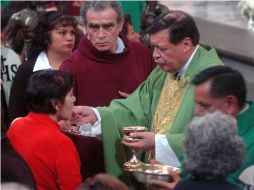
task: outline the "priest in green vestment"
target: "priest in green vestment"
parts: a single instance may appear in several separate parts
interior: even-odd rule
[[[191,120],[194,114],[193,86],[190,81],[201,71],[209,67],[222,64],[214,48],[203,45],[199,45],[199,33],[196,25],[192,17],[181,11],[171,11],[157,19],[147,30],[151,35],[151,43],[154,48],[153,57],[158,66],[150,75],[147,80],[138,87],[128,98],[120,100],[113,100],[108,107],[101,107],[93,108],[85,106],[78,106],[73,109],[77,117],[82,115],[82,123],[93,123],[92,133],[102,134],[106,172],[123,180],[131,186],[131,179],[127,173],[123,171],[123,164],[131,158],[130,149],[139,150],[140,154],[146,152],[146,156],[142,155],[139,158],[146,163],[150,159],[155,159],[162,163],[180,167],[183,154],[183,142],[185,127],[187,123]],[[148,132],[138,133],[132,133],[131,136],[139,138],[139,142],[122,144],[123,130],[124,126],[144,126],[148,128]]]

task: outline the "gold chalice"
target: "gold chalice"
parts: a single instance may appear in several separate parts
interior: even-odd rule
[[[123,131],[124,135],[123,137],[123,141],[130,143],[135,142],[137,142],[139,139],[131,137],[130,136],[131,133],[136,132],[143,132],[147,131],[147,128],[143,126],[127,126],[129,127],[124,127]],[[128,162],[124,163],[124,170],[130,172],[135,170],[143,166],[144,164],[144,163],[137,159],[136,155],[136,151],[132,149],[132,157]]]

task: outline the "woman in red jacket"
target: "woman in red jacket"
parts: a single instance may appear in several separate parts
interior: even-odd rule
[[[80,160],[76,148],[70,139],[61,132],[58,123],[61,120],[69,120],[72,115],[72,110],[76,99],[73,93],[73,80],[72,75],[55,70],[43,70],[33,74],[29,80],[25,95],[27,99],[27,104],[30,111],[27,116],[14,120],[7,133],[7,135],[16,151],[19,152],[29,165],[35,178],[38,190],[74,190],[81,184],[80,165]]]

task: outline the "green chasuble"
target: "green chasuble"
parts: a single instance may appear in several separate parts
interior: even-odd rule
[[[245,111],[239,115],[237,116],[238,132],[239,136],[242,138],[245,148],[245,153],[243,161],[243,163],[240,169],[239,169],[231,175],[229,176],[227,180],[232,183],[239,186],[241,189],[245,189],[245,185],[240,181],[239,177],[245,169],[249,167],[254,164],[254,103],[252,102],[246,102],[248,103],[250,107]]]
[[[102,121],[102,138],[104,149],[104,155],[106,172],[117,177],[127,183],[131,187],[133,187],[129,175],[123,171],[123,164],[131,158],[130,150],[122,145],[121,140],[123,134],[122,127],[135,125],[146,126],[150,131],[156,109],[165,80],[169,74],[169,73],[162,71],[158,66],[150,75],[147,80],[140,85],[127,99],[115,100],[112,101],[109,107],[98,107]],[[189,85],[185,93],[183,100],[177,113],[170,131],[167,137],[169,143],[175,152],[179,159],[181,159],[183,155],[183,145],[184,133],[186,125],[192,119],[194,112],[193,85]],[[209,67],[210,67],[222,64],[214,48],[207,46],[200,46],[195,53],[192,59],[185,75],[191,79],[201,71]],[[139,157],[144,159],[144,156]]]

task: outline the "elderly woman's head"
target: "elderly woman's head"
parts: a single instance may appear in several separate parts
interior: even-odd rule
[[[232,117],[228,115],[224,114],[220,112],[216,112],[212,113],[207,113],[206,115],[194,118],[187,128],[186,134],[186,138],[184,142],[186,156],[184,164],[186,171],[197,177],[204,177],[208,176],[217,177],[224,177],[237,169],[241,166],[244,149],[243,144],[240,138],[237,133],[237,127],[236,120]]]

